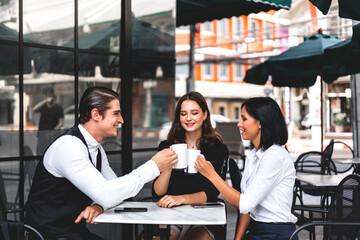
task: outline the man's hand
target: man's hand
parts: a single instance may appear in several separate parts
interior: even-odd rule
[[[212,164],[208,161],[206,161],[206,159],[200,155],[197,158],[197,159],[194,166],[202,175],[209,179],[212,176],[217,174]]]
[[[156,164],[161,172],[163,172],[163,171],[171,168],[175,165],[178,160],[177,159],[177,154],[171,149],[162,149],[164,150],[160,151],[153,156],[152,159]]]
[[[87,223],[96,224],[93,220],[99,215],[104,212],[103,208],[99,205],[98,204],[94,204],[94,205],[86,207],[84,211],[82,211],[75,221],[75,223],[79,223],[82,219],[85,219]]]

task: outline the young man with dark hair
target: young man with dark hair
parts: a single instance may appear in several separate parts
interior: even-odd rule
[[[175,165],[177,161],[177,156],[173,150],[167,149],[157,153],[147,162],[127,175],[118,178],[110,167],[105,153],[100,143],[106,137],[116,137],[118,125],[123,124],[118,93],[103,87],[89,87],[84,93],[80,101],[79,110],[80,114],[79,119],[80,124],[70,129],[52,143],[45,153],[37,168],[26,207],[25,223],[34,227],[42,233],[46,239],[60,239],[93,240],[101,238],[89,232],[85,225],[85,221],[93,224],[93,219],[106,209],[117,205],[125,199],[136,195],[146,182],[150,181],[159,175],[162,171]]]

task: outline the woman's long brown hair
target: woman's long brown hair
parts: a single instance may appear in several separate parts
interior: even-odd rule
[[[170,144],[185,143],[185,131],[180,122],[180,117],[181,107],[182,103],[186,100],[190,100],[196,102],[200,107],[203,113],[207,112],[207,116],[202,125],[202,134],[201,138],[196,141],[197,148],[204,146],[208,146],[212,147],[218,139],[222,143],[223,141],[220,135],[217,133],[215,131],[211,124],[210,117],[210,113],[206,101],[203,96],[199,93],[193,91],[186,94],[181,97],[178,102],[175,110],[173,123],[167,138]]]

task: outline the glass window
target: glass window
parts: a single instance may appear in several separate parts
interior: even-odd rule
[[[213,64],[205,63],[201,65],[203,69],[203,73],[205,78],[213,78]]]
[[[221,19],[219,22],[219,34],[224,35],[228,33],[227,24],[227,19],[223,18],[225,19]]]
[[[218,65],[219,67],[219,76],[221,80],[225,80],[226,78],[226,81],[229,77],[228,72],[228,65],[226,64],[220,64]]]
[[[235,107],[235,119],[240,119],[240,112],[239,107]]]
[[[179,64],[177,65],[176,66],[176,74],[188,75],[189,71],[189,67],[188,64]]]
[[[19,84],[19,80],[18,76],[19,72],[19,61],[18,48],[17,46],[0,44],[0,56],[6,56],[6,58],[1,58],[0,73],[1,77],[0,84],[0,107],[1,111],[0,118],[0,125],[1,129],[0,134],[0,157],[14,157],[19,156],[19,142],[20,110]]]
[[[48,45],[61,46],[74,47],[74,26],[75,22],[74,17],[74,1],[49,1],[43,2],[23,1],[23,20],[24,42],[31,42],[40,43]]]
[[[213,32],[213,22],[207,21],[208,22],[204,22],[202,26],[203,26],[203,31],[212,32]]]
[[[24,140],[24,144],[32,150],[26,154],[42,155],[44,151],[53,140],[59,135],[64,132],[64,129],[72,127],[75,123],[74,106],[74,52],[25,47],[23,52],[26,52],[25,59],[33,58],[34,66],[32,73],[24,76],[24,108],[26,112]]]
[[[121,1],[82,0],[79,0],[79,12],[78,17],[79,33],[79,48],[119,53],[120,49],[120,35]],[[71,42],[67,43],[71,45]]]
[[[273,24],[266,22],[265,21],[264,28],[264,38],[267,40],[272,40],[273,38],[274,27]]]
[[[161,0],[153,1],[133,1],[132,7],[134,16],[133,21],[133,74],[134,79],[132,91],[133,101],[132,100],[133,149],[144,148],[157,148],[159,141],[160,132],[166,131],[166,125],[170,120],[174,111],[175,102],[174,104],[175,64],[175,53],[174,49],[175,43],[175,1]],[[141,161],[148,160],[151,156],[144,153],[137,153],[133,155],[134,157],[134,167],[137,167],[137,155]]]
[[[243,75],[244,71],[243,69],[243,65],[241,64],[236,63],[235,65],[234,63],[234,78],[235,80],[239,80],[242,81],[243,79]]]
[[[241,38],[242,36],[243,27],[242,26],[242,19],[239,17],[234,17],[233,20],[233,36],[237,38]]]
[[[219,110],[219,114],[225,116],[225,108],[224,107],[220,107]]]
[[[249,37],[254,38],[256,39],[258,35],[259,28],[259,24],[258,21],[251,19],[250,20],[250,26],[249,33]]]
[[[18,14],[18,1],[16,0],[11,1],[9,0],[4,0],[0,2],[1,21],[0,26],[0,39],[18,41],[19,39],[18,27],[19,27],[18,23],[19,19]]]

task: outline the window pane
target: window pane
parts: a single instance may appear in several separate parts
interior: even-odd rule
[[[132,40],[133,46],[133,74],[134,79],[133,84],[132,114],[133,122],[133,148],[157,148],[159,139],[159,132],[167,122],[169,122],[174,110],[175,56],[175,8],[176,0],[166,0],[144,1],[132,0],[133,19]]]
[[[135,54],[139,54],[150,55],[156,57],[169,57],[174,58],[175,56],[174,48],[175,42],[175,0],[164,0],[142,1],[133,0],[132,2],[133,16],[134,14],[132,29],[133,48]]]
[[[115,52],[119,53],[120,47],[120,33],[121,1],[113,1],[91,0],[79,0],[79,17],[78,21],[79,27],[79,48],[105,51],[110,52]]]
[[[24,41],[29,42],[35,41],[44,44],[58,46],[62,46],[68,43],[67,46],[72,47],[74,46],[73,42],[74,36],[74,1],[46,1],[41,3],[32,1],[23,1],[24,14],[23,15]]]
[[[19,37],[18,28],[19,27],[18,22],[19,21],[18,14],[18,1],[16,0],[12,1],[8,0],[4,0],[0,2],[1,21],[0,26],[0,39],[18,41]]]
[[[74,108],[74,56],[73,52],[34,48],[24,48],[24,59],[33,58],[34,68],[32,74],[24,75],[24,108],[26,112],[24,139],[25,147],[30,147],[31,151],[24,154],[31,154],[42,155],[44,151],[51,142],[67,128],[73,126],[75,121]]]
[[[18,47],[16,46],[0,44],[0,50],[1,56],[8,56],[2,59],[0,66],[0,74],[1,78],[0,83],[0,108],[1,112],[0,117],[0,156],[3,157],[15,157],[19,156],[19,111],[20,107],[19,100],[19,88],[18,90],[19,81],[18,76],[19,70]]]
[[[138,78],[134,81],[133,88],[133,148],[142,148],[157,147],[159,139],[159,131],[164,131],[168,130],[166,124],[172,117],[174,110],[175,103],[174,88],[174,63],[159,65],[155,63],[150,63],[141,68],[146,69],[155,68],[157,73],[162,69],[163,77],[154,75],[151,77],[142,79]]]

